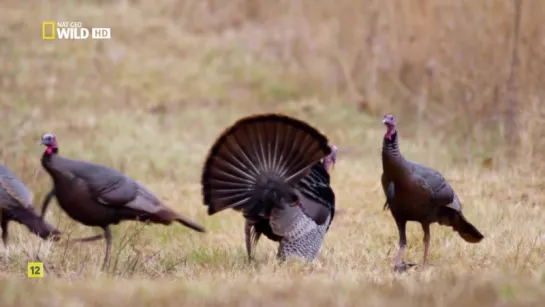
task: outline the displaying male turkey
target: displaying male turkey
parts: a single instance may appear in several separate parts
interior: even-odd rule
[[[279,244],[277,256],[282,260],[292,256],[302,258],[307,261],[313,261],[321,248],[324,237],[333,219],[335,210],[335,195],[330,186],[329,170],[335,162],[337,150],[335,146],[329,146],[327,138],[317,130],[301,120],[278,114],[262,114],[242,118],[224,131],[212,146],[204,165],[202,176],[202,191],[204,204],[208,206],[208,214],[211,215],[229,208],[242,212],[245,219],[246,246],[248,258],[252,260],[252,246],[256,245],[262,234]]]
[[[57,241],[60,237],[61,232],[40,218],[37,214],[32,204],[32,197],[31,193],[21,180],[14,175],[8,168],[0,164],[0,224],[2,231],[2,239],[5,246],[8,246],[8,222],[13,220],[26,226],[29,230],[43,239],[50,239]]]
[[[409,161],[403,157],[399,149],[395,117],[387,113],[382,120],[387,129],[383,142],[382,155],[383,172],[381,180],[386,199],[385,209],[389,208],[395,220],[399,233],[399,250],[395,258],[395,271],[402,271],[416,264],[401,261],[406,245],[406,221],[416,221],[420,223],[424,232],[424,250],[423,265],[427,265],[430,243],[430,224],[437,222],[441,225],[451,226],[466,242],[477,243],[483,239],[483,235],[470,223],[466,219],[462,213],[462,206],[458,197],[450,185],[440,173],[433,169],[426,166]]]
[[[87,242],[106,238],[106,250],[103,265],[103,269],[108,261],[111,245],[111,233],[109,225],[118,223],[123,220],[136,220],[163,224],[168,225],[174,222],[178,222],[196,231],[205,232],[203,227],[168,208],[149,190],[142,184],[114,169],[106,166],[62,157],[58,155],[58,145],[57,138],[51,134],[44,134],[41,141],[46,147],[41,160],[42,165],[52,178],[54,186],[53,190],[44,202],[42,210],[42,217],[44,216],[50,199],[50,195],[55,195],[60,206],[71,218],[85,225],[101,227],[105,234],[74,240],[81,242]]]

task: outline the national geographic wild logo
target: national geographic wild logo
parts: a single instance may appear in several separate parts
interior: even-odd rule
[[[76,40],[97,39],[111,39],[111,28],[85,28],[81,22],[74,22],[64,21],[60,22],[50,21],[42,22],[42,38],[45,40]]]

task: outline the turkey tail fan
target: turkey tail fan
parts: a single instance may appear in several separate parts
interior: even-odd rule
[[[268,210],[270,205],[281,198],[285,198],[302,177],[306,175],[312,166],[330,153],[331,149],[328,144],[328,139],[316,129],[303,121],[283,115],[275,114],[262,114],[242,118],[224,131],[213,145],[205,162],[201,179],[204,204],[208,206],[208,215],[230,208],[247,213],[258,214]]]

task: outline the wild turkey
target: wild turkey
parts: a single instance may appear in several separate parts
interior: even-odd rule
[[[387,113],[382,120],[387,129],[383,142],[382,155],[383,172],[381,180],[386,199],[385,209],[390,209],[398,228],[400,238],[399,243],[399,250],[395,258],[395,271],[402,271],[416,264],[401,261],[406,245],[406,221],[416,221],[420,223],[424,232],[424,250],[423,265],[427,265],[430,242],[430,224],[437,222],[441,225],[450,226],[468,243],[478,243],[483,239],[483,235],[462,215],[462,204],[453,189],[441,174],[435,170],[426,166],[409,161],[403,157],[399,149],[395,117]]]
[[[43,239],[51,239],[55,241],[59,241],[61,233],[56,229],[38,216],[32,204],[32,197],[31,193],[18,177],[17,177],[6,167],[0,164],[0,224],[2,231],[2,241],[6,247],[8,244],[8,225],[9,221],[13,220],[26,226],[29,230]]]
[[[256,245],[262,233],[272,241],[279,242],[277,257],[282,260],[291,257],[299,257],[312,262],[319,252],[325,235],[333,219],[335,211],[335,195],[330,186],[329,171],[335,162],[337,150],[335,146],[328,146],[328,139],[317,130],[305,122],[287,116],[275,114],[262,114],[242,118],[223,132],[211,148],[204,165],[202,176],[202,188],[203,202],[208,208],[208,214],[212,215],[229,208],[242,212],[245,219],[246,248],[248,257],[252,261],[252,246]]]
[[[41,158],[42,165],[52,178],[54,187],[44,202],[42,210],[42,218],[45,214],[51,195],[55,195],[60,206],[71,218],[85,225],[101,227],[105,234],[75,240],[73,241],[86,242],[106,238],[106,250],[102,269],[107,264],[111,246],[111,233],[109,225],[118,223],[123,220],[136,220],[163,224],[168,225],[174,222],[178,222],[198,232],[206,232],[202,226],[173,211],[167,207],[149,190],[142,184],[114,169],[106,166],[62,157],[58,155],[58,145],[57,138],[51,134],[44,134],[41,143],[47,147]]]

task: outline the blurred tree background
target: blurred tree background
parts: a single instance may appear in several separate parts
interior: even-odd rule
[[[32,42],[27,46],[3,45],[3,91],[14,90],[9,68],[19,67],[13,59],[28,60],[28,55],[45,60],[34,70],[59,71],[63,67],[57,61],[59,53],[75,51],[84,43],[39,41],[37,37],[39,20],[75,20],[100,27],[111,26],[113,39],[107,42],[91,41],[95,55],[86,55],[91,62],[79,61],[77,65],[93,65],[93,75],[98,83],[117,81],[109,72],[113,63],[138,51],[143,71],[122,73],[147,74],[146,69],[154,65],[154,76],[168,79],[183,78],[167,70],[179,67],[156,63],[167,50],[183,59],[188,53],[185,46],[189,40],[207,39],[206,44],[223,46],[223,52],[209,53],[201,60],[210,65],[222,66],[225,73],[241,80],[247,80],[248,70],[242,67],[258,62],[264,68],[257,72],[255,68],[246,87],[265,87],[272,95],[250,96],[257,104],[282,103],[315,96],[321,101],[349,105],[378,119],[386,112],[398,114],[405,138],[436,136],[462,160],[470,163],[479,158],[494,166],[510,165],[514,158],[518,166],[533,169],[541,166],[545,147],[545,133],[542,128],[545,112],[545,70],[542,65],[545,61],[545,2],[540,0],[409,0],[405,1],[299,0],[219,0],[111,1],[46,1],[37,6],[30,2],[6,2],[6,6],[28,7],[24,14],[36,18],[32,25],[16,14],[11,14],[5,23],[5,37],[16,33],[23,44],[26,36]],[[243,100],[240,87],[224,81],[223,94],[227,100]],[[109,90],[119,92],[153,90],[141,85],[126,89],[118,87]],[[194,75],[208,75],[206,66],[194,70]],[[7,105],[14,102],[10,95],[3,95],[0,101]],[[111,61],[101,62],[100,56],[107,54]],[[219,96],[217,87],[208,96]],[[131,100],[142,105],[143,97]]]

